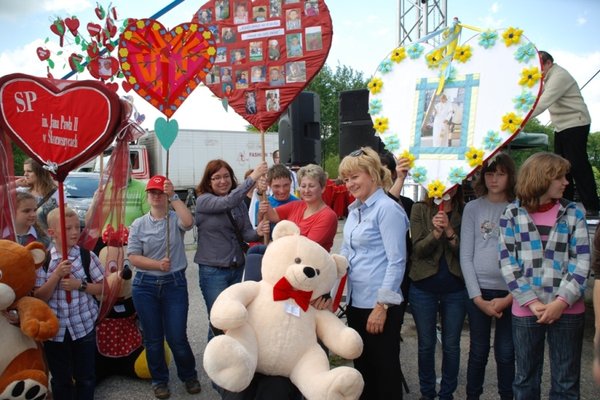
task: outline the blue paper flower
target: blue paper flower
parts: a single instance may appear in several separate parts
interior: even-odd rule
[[[536,98],[531,92],[523,92],[522,94],[514,98],[513,101],[515,104],[515,108],[520,111],[525,112],[527,112],[532,108]]]
[[[426,179],[427,171],[425,167],[419,166],[420,167],[416,167],[411,170],[411,174],[412,178],[415,183],[422,184]]]
[[[380,64],[378,68],[379,71],[383,74],[387,73],[391,71],[393,67],[392,61],[389,59],[384,59]]]
[[[382,101],[379,99],[371,99],[369,103],[369,114],[372,115],[376,115],[380,113],[382,108]]]
[[[498,36],[497,32],[489,30],[480,34],[479,43],[479,45],[487,49],[494,46],[498,37]]]
[[[385,147],[386,149],[395,154],[400,147],[400,142],[398,136],[395,134],[387,134],[383,137],[382,138],[383,143],[384,141]]]
[[[498,132],[491,130],[490,129],[487,133],[486,137],[484,139],[484,143],[483,145],[484,149],[489,150],[491,151],[495,149],[500,145],[501,141],[501,139]]]
[[[515,59],[520,62],[522,63],[529,62],[533,57],[537,57],[538,56],[537,51],[535,47],[532,43],[527,43],[527,44],[520,46],[515,53]]]
[[[467,174],[463,169],[462,167],[457,167],[459,168],[452,168],[449,173],[449,177],[448,178],[451,183],[456,184],[461,184],[462,182],[465,178]]]
[[[411,59],[415,59],[419,58],[422,54],[424,50],[424,47],[417,43],[407,48],[406,52]]]

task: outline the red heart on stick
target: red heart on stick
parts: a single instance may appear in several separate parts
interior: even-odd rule
[[[99,79],[107,79],[111,78],[114,74],[118,72],[119,64],[116,58],[112,57],[107,57],[105,58],[97,58],[93,60],[88,63],[87,68],[90,73],[94,78]]]
[[[330,14],[324,0],[313,0],[304,2],[276,2],[268,0],[242,1],[219,1],[211,0],[200,7],[192,20],[209,26],[215,37],[217,50],[215,64],[207,76],[205,82],[209,89],[219,98],[227,98],[229,106],[260,131],[267,130],[324,65],[331,45],[333,29]]]
[[[53,167],[52,174],[61,182],[69,172],[105,149],[113,139],[117,125],[120,120],[120,105],[118,95],[107,89],[104,84],[97,81],[70,81],[52,80],[34,77],[23,74],[11,74],[0,78],[0,125],[16,144],[34,159],[42,164]]]
[[[46,60],[50,57],[51,53],[48,49],[45,49],[41,47],[38,47],[36,50],[37,55],[40,60],[42,61]]]
[[[82,56],[76,53],[72,53],[69,57],[69,59],[68,59],[71,70],[75,71],[79,71],[81,62],[82,62],[83,58]]]
[[[171,117],[176,110],[202,81],[212,65],[215,53],[214,40],[210,31],[203,26],[195,23],[187,23],[179,25],[169,31],[158,21],[147,19],[140,19],[127,26],[119,39],[119,62],[126,79],[132,86],[134,91],[168,117]]]
[[[66,18],[64,21],[66,26],[69,30],[73,36],[77,36],[78,32],[78,29],[80,25],[80,21],[75,16],[72,18]]]
[[[88,34],[89,32],[90,36],[98,38],[98,36],[102,30],[102,29],[101,25],[93,23],[88,23],[87,26]]]

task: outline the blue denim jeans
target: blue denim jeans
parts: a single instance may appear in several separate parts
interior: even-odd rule
[[[90,400],[94,399],[95,383],[96,334],[94,329],[82,338],[73,341],[67,329],[63,342],[47,341],[43,344],[49,368],[52,375],[51,384],[53,395],[55,399],[65,399]]]
[[[195,358],[187,337],[188,297],[187,283],[184,271],[179,271],[163,276],[158,276],[137,272],[133,280],[132,297],[141,325],[143,333],[143,338],[149,370],[151,374],[153,386],[169,382],[169,372],[165,357],[164,343],[165,338],[171,350],[177,369],[177,374],[180,380],[185,382],[191,379],[197,379]]]
[[[564,314],[552,324],[539,324],[536,317],[513,317],[512,325],[515,348],[516,370],[513,388],[515,400],[535,400],[541,398],[541,379],[543,371],[544,349],[546,337],[548,342],[551,377],[550,400],[567,400],[580,398],[580,377],[582,346],[585,315],[581,314]]]
[[[409,301],[411,305],[412,313],[416,325],[418,338],[418,370],[421,395],[430,398],[436,398],[436,373],[435,369],[436,327],[438,310],[441,314],[442,334],[442,377],[439,394],[439,399],[453,399],[453,394],[457,387],[460,358],[460,337],[466,313],[467,294],[465,289],[450,293],[435,293],[421,290],[413,284],[409,291]]]
[[[479,399],[482,393],[486,367],[490,350],[491,332],[492,322],[495,318],[488,316],[471,300],[467,300],[467,304],[470,332],[470,344],[467,374],[466,394],[468,399]],[[510,306],[504,310],[501,318],[495,320],[494,347],[494,352],[497,370],[498,392],[501,399],[513,399],[512,383],[514,379],[515,367],[514,347],[512,336],[512,315]],[[482,298],[489,301],[495,298],[502,298],[508,296],[508,291],[481,289]]]
[[[210,265],[199,264],[199,284],[207,308],[207,312],[210,321],[210,312],[216,299],[221,292],[233,284],[241,282],[243,274],[244,268],[240,267],[236,268],[227,268],[208,266]],[[211,340],[214,335],[212,325],[208,331],[208,340]]]

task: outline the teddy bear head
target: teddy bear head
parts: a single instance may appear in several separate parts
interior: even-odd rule
[[[262,280],[274,285],[284,277],[295,290],[314,292],[310,298],[314,299],[324,294],[329,293],[338,278],[342,277],[346,272],[348,266],[347,261],[344,257],[337,255],[332,255],[315,242],[301,235],[298,226],[289,221],[283,220],[278,223],[273,231],[273,242],[268,246],[262,261]]]
[[[22,246],[15,242],[7,240],[0,240],[0,310],[5,310],[15,301],[29,294],[34,287],[36,278],[36,269],[42,266],[46,256],[45,248],[41,243],[33,242],[26,246]]]

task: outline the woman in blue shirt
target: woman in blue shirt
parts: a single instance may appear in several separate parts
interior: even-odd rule
[[[341,252],[348,260],[349,264],[347,296],[349,305],[347,310],[348,324],[360,334],[364,343],[363,354],[354,361],[354,366],[362,375],[366,384],[361,399],[402,399],[401,372],[399,358],[400,344],[401,311],[399,306],[403,301],[400,286],[404,274],[406,262],[406,234],[408,227],[408,219],[402,207],[386,195],[383,188],[389,188],[392,184],[390,171],[381,164],[378,154],[368,146],[358,150],[343,159],[339,167],[339,173],[349,191],[356,199],[349,207],[349,213],[344,228],[344,239]]]

